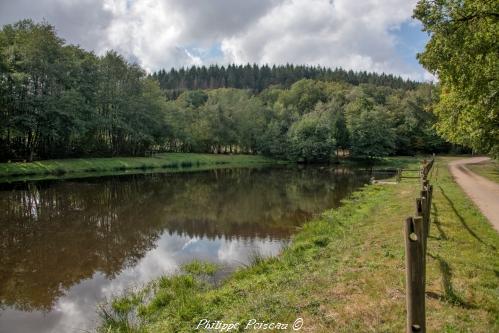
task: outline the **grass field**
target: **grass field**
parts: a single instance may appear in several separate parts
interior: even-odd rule
[[[482,176],[498,183],[499,183],[499,161],[495,160],[490,160],[488,161],[483,163],[466,165],[472,171]]]
[[[324,213],[322,218],[305,224],[289,246],[277,257],[268,259],[256,258],[251,266],[237,271],[223,283],[216,285],[209,282],[215,268],[211,265],[195,262],[185,267],[183,274],[159,279],[141,289],[118,298],[102,308],[102,332],[193,332],[202,319],[227,323],[240,323],[239,332],[253,318],[260,322],[277,322],[291,324],[298,318],[303,318],[303,332],[403,332],[405,328],[405,287],[403,222],[406,217],[413,214],[420,186],[416,180],[405,180],[395,185],[370,185],[355,193],[338,209]],[[439,158],[430,177],[434,190],[431,231],[428,242],[427,273],[427,332],[499,332],[499,236],[451,178],[446,165],[451,158]],[[406,160],[411,168],[417,167],[417,160]],[[401,166],[400,160],[391,160]]]
[[[183,153],[165,153],[155,155],[152,157],[124,157],[102,158],[47,160],[28,163],[0,163],[0,182],[23,179],[69,178],[74,177],[127,173],[134,172],[156,171],[163,170],[167,171],[198,170],[223,166],[228,167],[248,166],[260,164],[273,163],[277,161],[260,156],[254,155],[227,155]]]

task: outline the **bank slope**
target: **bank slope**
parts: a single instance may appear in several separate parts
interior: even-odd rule
[[[259,322],[292,324],[298,318],[303,318],[303,330],[311,332],[364,332],[368,331],[403,332],[405,327],[405,292],[403,220],[415,210],[414,198],[418,195],[419,185],[416,181],[405,181],[396,185],[370,185],[357,192],[338,209],[325,213],[322,218],[304,225],[288,248],[278,257],[265,260],[259,259],[250,267],[239,270],[223,284],[215,287],[206,282],[206,276],[189,270],[184,275],[162,278],[141,291],[114,300],[107,308],[101,330],[107,332],[139,331],[144,332],[193,332],[201,320],[222,320],[226,323],[239,323],[243,327],[253,318]],[[432,213],[433,220],[428,243],[427,292],[427,327],[430,332],[490,332],[499,330],[499,282],[497,276],[499,269],[499,236],[453,181],[447,169],[448,158],[438,159],[430,181],[435,185]]]
[[[168,171],[197,170],[210,169],[216,167],[230,167],[253,166],[261,164],[278,163],[278,161],[256,155],[234,155],[212,154],[180,153],[166,153],[162,154],[157,154],[152,157],[123,157],[101,158],[92,158],[48,160],[24,163],[20,162],[12,163],[0,163],[0,182],[21,179],[60,178],[68,178],[80,176],[92,176],[102,174],[118,174],[135,172],[156,171]]]

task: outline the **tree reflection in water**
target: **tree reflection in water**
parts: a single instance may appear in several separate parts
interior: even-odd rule
[[[222,255],[217,251],[205,251],[203,259],[217,261],[223,256],[227,262],[241,263],[242,258],[231,258],[230,250],[231,242],[241,242],[245,244],[286,241],[297,227],[316,213],[337,206],[346,195],[369,180],[369,174],[345,168],[325,167],[275,167],[258,169],[223,169],[206,172],[175,174],[152,174],[59,181],[46,181],[0,185],[0,301],[2,307],[24,311],[36,310],[50,312],[59,298],[70,288],[85,280],[101,276],[110,281],[136,266],[163,241],[183,240],[193,242],[202,239],[225,247],[227,251]],[[200,254],[183,254],[187,258],[196,257]],[[158,276],[165,267],[158,265]],[[182,248],[174,251],[186,251]]]

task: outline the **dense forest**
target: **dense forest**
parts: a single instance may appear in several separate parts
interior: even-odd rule
[[[189,68],[172,69],[168,72],[164,69],[151,74],[159,83],[161,88],[167,91],[171,96],[175,97],[181,92],[187,90],[227,88],[249,89],[254,92],[259,92],[271,86],[289,87],[294,83],[302,79],[310,79],[335,82],[342,82],[357,85],[364,83],[369,84],[388,86],[392,88],[415,89],[419,83],[389,74],[368,73],[364,71],[360,72],[349,71],[339,68],[334,69],[322,67],[315,67],[290,64],[286,65],[260,66],[255,64],[239,65],[231,64],[226,66],[212,65],[208,67],[202,66],[193,66]]]
[[[233,153],[261,154],[306,162],[329,161],[340,152],[363,158],[372,158],[394,154],[409,154],[445,151],[450,146],[438,137],[434,129],[435,118],[430,110],[438,95],[436,86],[408,81],[389,75],[299,66],[260,66],[196,67],[148,74],[136,64],[132,64],[112,50],[101,57],[63,41],[50,24],[24,20],[12,25],[5,25],[0,32],[0,162],[10,161],[89,156],[142,155],[152,151]]]

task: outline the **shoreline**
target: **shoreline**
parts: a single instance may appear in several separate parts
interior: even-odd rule
[[[114,157],[92,158],[58,159],[27,162],[0,163],[0,184],[26,181],[49,180],[58,180],[107,176],[115,176],[133,174],[162,173],[169,173],[201,171],[224,168],[232,168],[274,165],[297,164],[293,162],[274,159],[260,155],[236,155],[193,153],[162,153],[149,157]],[[400,167],[412,161],[415,157],[405,157],[400,156],[379,159],[371,161],[346,159],[333,164],[341,165],[371,168],[375,166],[393,168]]]
[[[377,330],[391,332],[403,332],[405,325],[404,247],[402,231],[403,220],[414,212],[413,203],[419,189],[419,182],[412,180],[405,180],[395,185],[368,185],[353,193],[338,209],[324,212],[321,217],[305,224],[279,256],[266,259],[259,258],[248,267],[238,269],[221,284],[214,286],[205,282],[214,269],[209,265],[202,269],[184,268],[183,274],[163,277],[150,283],[140,290],[123,295],[109,302],[100,329],[104,332],[120,332],[126,327],[130,332],[190,331],[203,319],[245,324],[254,319],[260,322],[293,323],[298,317],[303,319],[303,328],[309,331],[332,331],[343,332]],[[428,243],[429,253],[427,260],[427,326],[429,331],[490,331],[498,327],[499,299],[494,298],[494,292],[499,286],[494,269],[499,263],[493,243],[499,245],[499,237],[453,180],[446,165],[454,158],[439,158],[432,179],[435,188],[432,226]],[[413,159],[412,168],[420,161]]]
[[[263,166],[273,164],[285,164],[286,162],[255,155],[229,155],[186,153],[164,153],[149,157],[125,157],[47,160],[32,162],[0,163],[0,183],[6,183],[24,181],[51,180],[107,176],[132,174],[173,172],[186,172],[208,170],[222,168]]]

